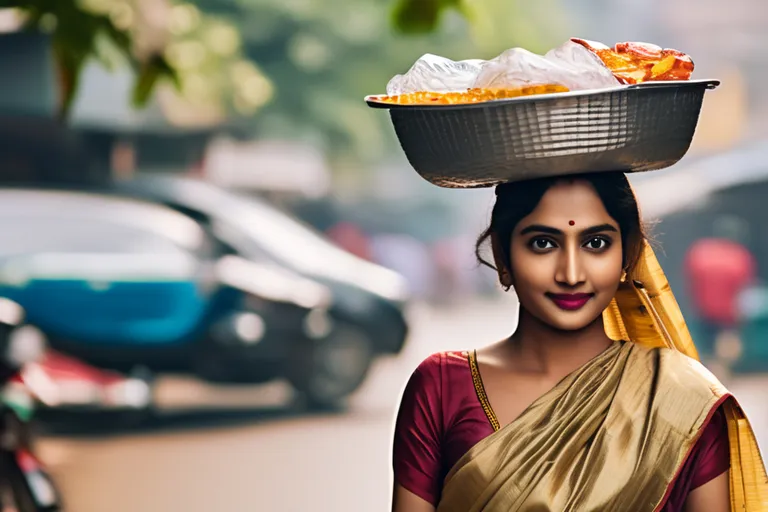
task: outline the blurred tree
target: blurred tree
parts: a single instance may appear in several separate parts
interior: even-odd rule
[[[404,72],[424,53],[437,53],[453,59],[489,58],[516,44],[538,52],[547,49],[559,34],[556,0],[372,0],[91,0],[0,0],[0,7],[14,7],[24,12],[27,29],[51,32],[60,65],[65,114],[76,91],[79,74],[88,58],[97,58],[108,65],[127,61],[136,71],[133,104],[144,106],[161,79],[171,78],[178,92],[169,100],[181,118],[189,107],[206,105],[223,115],[235,112],[252,134],[313,141],[338,161],[354,165],[379,161],[395,143],[387,117],[367,108],[362,99],[367,94],[382,92],[391,76]],[[260,116],[250,118],[260,108]]]
[[[61,115],[66,116],[76,94],[80,75],[88,59],[96,57],[103,60],[106,56],[104,50],[107,44],[135,69],[136,77],[132,100],[137,107],[146,104],[155,85],[163,77],[175,79],[175,73],[163,55],[161,47],[149,48],[143,52],[137,52],[132,29],[136,13],[126,1],[117,8],[110,10],[110,2],[80,2],[76,0],[0,0],[0,8],[17,9],[22,17],[24,30],[50,33],[57,61],[62,96]]]
[[[61,116],[66,117],[77,93],[79,81],[84,68],[92,58],[111,69],[127,65],[133,69],[135,77],[131,100],[135,107],[145,107],[162,82],[173,85],[164,89],[164,104],[169,114],[183,124],[186,118],[197,117],[224,118],[236,105],[240,111],[251,114],[271,98],[271,85],[252,63],[242,57],[239,31],[225,20],[204,15],[193,5],[166,0],[0,0],[0,8],[16,9],[24,30],[50,34],[57,63],[62,102]]]
[[[424,53],[436,53],[453,59],[476,58],[492,58],[502,50],[515,45],[524,45],[534,51],[552,43],[548,30],[535,31],[533,27],[546,26],[545,19],[538,7],[513,0],[394,0],[337,0],[333,1],[305,0],[192,0],[201,10],[227,19],[239,28],[243,41],[243,51],[274,83],[275,98],[250,124],[255,134],[308,140],[327,150],[337,165],[355,166],[380,161],[396,144],[387,116],[368,108],[362,100],[365,95],[384,92],[385,85],[395,74],[403,73]],[[492,13],[497,10],[502,14],[503,21],[495,21],[495,32],[489,35],[487,20],[496,20]],[[407,32],[393,30],[394,25]],[[553,0],[540,0],[545,4]]]
[[[560,36],[566,23],[564,12],[557,0],[540,0],[533,2],[518,0],[394,0],[392,12],[392,23],[396,30],[403,34],[421,34],[433,32],[439,28],[441,20],[450,12],[457,12],[469,21],[473,39],[478,47],[493,52],[498,52],[509,47],[509,34],[514,34],[514,42],[523,41],[528,49],[532,51],[543,52],[547,50],[554,37]]]

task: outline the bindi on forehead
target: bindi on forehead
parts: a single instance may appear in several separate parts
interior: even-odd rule
[[[570,225],[568,226],[573,226],[575,225],[575,221],[573,220],[569,220],[568,224]]]

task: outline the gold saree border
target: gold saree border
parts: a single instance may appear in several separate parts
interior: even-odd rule
[[[489,401],[479,369],[477,358],[476,350],[466,352],[474,387],[479,401],[494,431],[497,432],[501,429],[500,423]]]

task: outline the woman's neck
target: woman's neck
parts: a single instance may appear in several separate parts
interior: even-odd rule
[[[586,363],[604,351],[611,345],[612,340],[605,334],[602,315],[583,329],[567,331],[554,328],[535,317],[521,307],[516,331],[508,340],[507,345],[515,353],[514,357],[521,370],[552,374],[567,374]]]

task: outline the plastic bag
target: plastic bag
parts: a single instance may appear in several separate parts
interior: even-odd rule
[[[535,84],[560,84],[572,91],[604,88],[619,85],[619,82],[613,74],[594,53],[580,45],[570,41],[542,56],[520,48],[509,49],[484,65],[478,75],[472,87],[488,89],[517,87]]]
[[[465,91],[472,86],[485,61],[477,59],[460,61],[455,61],[442,57],[430,54],[425,54],[403,75],[397,75],[391,79],[387,86],[386,91],[389,96],[393,96],[425,91],[434,92],[458,92]]]

